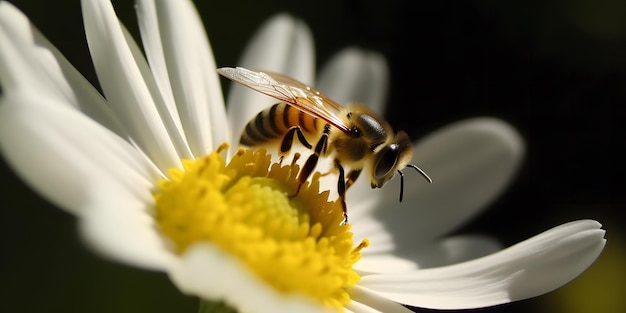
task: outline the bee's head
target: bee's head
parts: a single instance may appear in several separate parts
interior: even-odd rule
[[[393,139],[374,151],[370,182],[372,188],[380,188],[395,175],[395,173],[406,166],[411,159],[413,153],[411,141],[405,132],[399,131]]]

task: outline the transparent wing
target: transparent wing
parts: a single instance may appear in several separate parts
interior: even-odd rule
[[[308,114],[322,119],[331,125],[345,132],[349,132],[349,128],[338,116],[338,112],[344,108],[341,105],[309,86],[285,75],[276,73],[255,71],[240,67],[223,67],[216,70],[219,74],[225,77],[266,95],[287,103]]]

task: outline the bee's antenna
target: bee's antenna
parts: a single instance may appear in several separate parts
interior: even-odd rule
[[[421,169],[415,165],[413,164],[407,164],[406,166],[414,169],[420,173],[424,178],[428,180],[429,183],[432,183],[432,179]]]
[[[399,202],[402,202],[403,197],[404,181],[404,174],[399,170],[396,171],[399,173],[401,181],[400,182],[400,189]]]
[[[404,173],[399,170],[397,170],[400,176],[400,191],[399,202],[402,202],[403,198],[404,182]],[[419,173],[425,178],[427,179],[429,183],[432,183],[432,180],[425,172],[415,165],[411,164],[407,164],[406,166],[414,169]]]

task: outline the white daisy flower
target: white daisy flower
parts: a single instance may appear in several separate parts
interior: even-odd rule
[[[83,0],[82,5],[87,40],[104,97],[30,24],[26,17],[8,2],[0,2],[0,82],[4,90],[0,105],[0,148],[5,159],[32,188],[79,219],[81,233],[90,245],[105,256],[130,265],[166,272],[181,290],[206,300],[203,310],[211,311],[209,303],[223,303],[239,312],[411,312],[404,305],[444,309],[484,307],[528,298],[553,290],[575,278],[594,261],[605,245],[604,232],[596,221],[584,220],[565,224],[499,252],[491,241],[474,237],[442,237],[483,208],[507,185],[523,156],[523,144],[514,130],[499,120],[482,118],[459,122],[434,133],[418,142],[414,149],[416,159],[436,181],[431,185],[416,182],[406,183],[405,202],[397,204],[397,194],[378,190],[372,192],[363,178],[347,193],[351,224],[341,226],[342,210],[321,184],[317,173],[292,200],[288,196],[296,184],[297,164],[275,165],[264,151],[235,150],[224,159],[226,143],[234,144],[241,126],[271,99],[233,87],[227,116],[213,57],[196,11],[189,1],[137,1],[138,18],[146,57],[116,17],[109,0]],[[305,25],[280,14],[263,27],[252,42],[239,65],[282,72],[308,83],[314,82],[312,38]],[[386,65],[379,56],[348,48],[323,68],[316,86],[340,102],[362,101],[381,111],[386,89]]]

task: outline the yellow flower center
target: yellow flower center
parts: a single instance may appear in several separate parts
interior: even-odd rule
[[[227,146],[223,146],[205,158],[184,161],[184,170],[173,169],[168,172],[170,179],[159,181],[159,190],[154,196],[156,203],[156,219],[161,230],[175,244],[176,252],[181,254],[194,243],[210,242],[240,260],[258,277],[280,292],[303,294],[317,300],[327,307],[341,311],[350,300],[348,290],[361,278],[353,269],[353,265],[360,257],[360,251],[368,245],[367,239],[355,247],[349,224],[342,224],[343,214],[341,205],[336,201],[328,201],[329,191],[319,192],[319,173],[315,174],[310,183],[305,183],[297,195],[292,197],[298,185],[297,176],[300,167],[295,164],[283,165],[271,163],[271,157],[263,150],[239,150],[227,165],[219,152]]]

